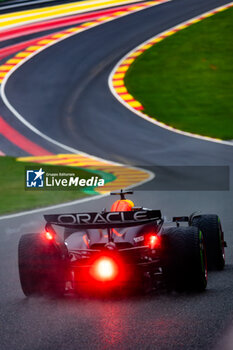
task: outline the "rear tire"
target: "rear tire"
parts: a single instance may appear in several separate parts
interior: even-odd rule
[[[203,233],[205,245],[206,246],[207,262],[208,269],[215,269],[220,270],[224,269],[225,263],[224,235],[222,229],[220,220],[217,215],[202,215],[196,216],[192,219],[191,225],[199,228]]]
[[[41,295],[51,295],[62,296],[65,291],[66,271],[68,252],[64,243],[58,245],[55,241],[47,241],[42,234],[25,234],[20,239],[18,249],[18,259],[19,273],[22,290],[27,297],[34,294]]]
[[[164,249],[163,250],[165,275],[169,289],[174,289],[180,292],[185,291],[204,291],[207,285],[207,267],[204,241],[202,232],[195,227],[180,227],[178,228],[171,228],[165,229],[162,236]]]

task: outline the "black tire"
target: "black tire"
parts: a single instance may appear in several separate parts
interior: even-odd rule
[[[65,287],[67,263],[68,252],[64,242],[58,244],[54,241],[47,241],[42,234],[25,234],[20,239],[18,249],[18,259],[19,273],[22,290],[27,297],[34,294],[41,295],[53,295],[62,296],[65,291]]]
[[[174,289],[180,292],[185,291],[204,291],[207,285],[207,267],[204,241],[202,232],[195,227],[174,227],[172,228],[164,229],[162,236],[163,251],[164,271],[169,289]]]
[[[207,262],[208,269],[213,269],[222,270],[225,265],[225,257],[224,236],[219,217],[216,215],[201,215],[195,216],[192,220],[191,225],[199,228],[203,233],[205,245],[206,246]]]

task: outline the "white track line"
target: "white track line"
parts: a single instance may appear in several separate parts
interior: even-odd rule
[[[108,84],[111,92],[117,100],[132,112],[147,121],[160,127],[175,133],[181,134],[181,135],[199,139],[206,141],[223,144],[224,145],[233,146],[233,142],[231,141],[218,140],[213,138],[194,134],[177,129],[164,124],[158,121],[135,109],[122,99],[120,97],[116,92],[113,86],[112,81],[113,76],[119,65],[129,56],[142,46],[145,45],[152,40],[164,34],[169,31],[173,30],[178,27],[198,18],[213,11],[223,8],[226,6],[233,4],[233,2],[224,4],[226,5],[218,7],[187,20],[156,35],[145,41],[130,51],[116,64],[109,76],[108,80]]]
[[[101,195],[97,195],[92,197],[85,197],[85,198],[73,201],[55,205],[44,207],[27,211],[21,212],[16,213],[2,216],[0,216],[0,221],[2,220],[15,218],[27,215],[30,215],[45,211],[46,210],[50,210],[57,209],[65,207],[82,203],[89,201],[96,200],[107,196],[110,194],[105,194]]]

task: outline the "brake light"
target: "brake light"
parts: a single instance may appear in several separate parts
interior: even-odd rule
[[[152,234],[150,236],[149,234],[148,240],[148,244],[151,249],[154,249],[160,246],[160,237],[157,236],[159,235]]]
[[[94,262],[93,267],[93,272],[92,274],[95,279],[102,281],[111,281],[115,279],[118,273],[118,267],[114,260],[108,257],[102,257],[100,258]]]
[[[54,239],[54,235],[48,231],[46,231],[45,234],[45,238],[48,240],[53,240]]]

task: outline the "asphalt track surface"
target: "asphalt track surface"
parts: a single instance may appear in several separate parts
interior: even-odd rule
[[[222,220],[228,246],[227,251],[227,265],[224,272],[213,272],[209,274],[208,290],[201,294],[167,294],[162,292],[131,298],[67,298],[62,300],[39,298],[25,299],[20,288],[17,267],[17,244],[22,233],[41,231],[43,224],[40,213],[0,221],[1,240],[0,251],[1,260],[0,275],[0,349],[46,349],[212,349],[217,346],[221,349],[226,349],[226,343],[221,342],[232,321],[233,297],[233,248],[232,229],[233,225],[232,210],[233,199],[232,191],[152,191],[153,186],[149,184],[136,191],[135,202],[147,207],[160,208],[166,216],[189,214],[196,210],[219,214]],[[9,100],[22,115],[43,132],[59,141],[83,151],[108,159],[147,167],[151,165],[227,165],[233,167],[233,147],[187,137],[164,130],[136,116],[117,102],[108,89],[107,78],[116,62],[128,51],[146,39],[183,21],[228,2],[225,1],[173,0],[172,2],[155,7],[100,26],[68,39],[44,51],[25,64],[12,75],[6,86],[6,94]],[[59,209],[59,212],[100,210],[112,203],[112,199],[105,198],[98,200]],[[35,136],[14,119],[13,126],[50,151],[64,152]],[[1,110],[6,120],[12,123],[13,117],[1,103]],[[17,154],[18,150],[13,147],[7,149],[13,154]],[[5,151],[10,144],[4,143]]]

